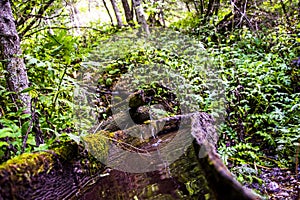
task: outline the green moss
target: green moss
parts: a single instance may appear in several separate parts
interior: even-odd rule
[[[70,160],[70,158],[74,158],[75,157],[78,155],[78,145],[74,142],[67,142],[62,144],[58,147],[53,149],[53,152],[60,157],[65,160]]]
[[[109,137],[107,136],[109,133],[104,131],[100,131],[99,133],[93,134],[88,135],[81,138],[84,143],[86,149],[98,160],[104,162],[107,160],[109,147]]]
[[[31,153],[24,153],[5,162],[0,165],[0,176],[4,177],[8,177],[13,182],[20,182],[24,180],[31,182],[31,177],[36,176],[41,173],[49,173],[53,169],[54,165],[57,161],[57,157],[63,160],[74,158],[77,153],[77,145],[71,143],[67,143],[50,151]]]
[[[43,172],[49,172],[53,167],[53,155],[46,152],[43,152],[39,153],[25,153],[21,155],[11,159],[4,163],[0,165],[0,176],[4,177],[8,177],[8,175],[11,182],[20,182],[25,180],[26,181],[31,182],[31,177]]]

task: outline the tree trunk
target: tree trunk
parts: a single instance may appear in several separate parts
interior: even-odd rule
[[[165,24],[163,8],[162,6],[164,2],[164,0],[161,1],[161,4],[159,1],[161,0],[154,0],[153,2],[152,0],[152,5],[150,6],[154,7],[155,5],[155,10],[157,11],[152,11],[148,18],[148,22],[149,22],[151,26],[161,26],[165,27],[166,26]]]
[[[199,15],[198,3],[194,0],[194,2],[193,0],[194,5],[197,15]],[[201,14],[202,16],[202,13]]]
[[[220,0],[217,0],[215,4],[214,12],[215,13],[213,14],[217,16],[219,11],[220,5]]]
[[[103,0],[103,3],[106,10],[109,16],[112,26],[114,26],[113,20],[109,10],[105,1],[106,0]]]
[[[159,16],[161,23],[162,21],[163,27],[166,27],[166,23],[164,18],[164,14],[162,5],[160,5],[159,9],[160,11],[159,12]],[[162,4],[164,4],[164,0],[162,0]]]
[[[298,2],[298,21],[300,18],[300,0]]]
[[[135,0],[131,0],[131,14],[133,17],[134,19],[134,2],[133,1]]]
[[[70,17],[70,20],[74,27],[76,27],[76,33],[79,34],[80,34],[81,30],[80,32],[80,28],[81,24],[80,19],[78,15],[79,15],[79,11],[76,5],[75,5],[71,3],[70,2],[68,6],[69,6],[70,15],[69,13]]]
[[[117,21],[117,25],[120,29],[123,25],[124,27],[122,20],[121,14],[117,5],[116,1],[114,0],[110,0],[115,13],[115,14]]]
[[[8,0],[0,0],[0,14],[1,12],[0,19],[0,47],[1,53],[0,58],[7,72],[5,76],[7,84],[8,89],[16,94],[12,94],[13,101],[17,104],[18,108],[25,107],[25,112],[30,114],[31,103],[31,99],[28,93],[21,93],[24,89],[28,88],[29,84],[26,68],[22,57],[21,56],[22,53],[20,47],[20,39],[17,32],[12,13],[10,4]]]
[[[203,15],[204,13],[204,4],[203,0],[200,0],[200,14]]]
[[[125,14],[126,22],[127,20],[128,25],[132,26],[134,25],[133,20],[133,16],[129,5],[127,0],[122,0],[122,3]]]
[[[141,1],[139,0],[133,0],[133,5],[135,10],[138,23],[142,25],[143,30],[145,31],[147,36],[151,34],[150,33],[149,27],[146,20],[143,8],[141,4]]]
[[[286,8],[285,4],[282,0],[280,1],[282,8],[283,12],[285,16],[288,26],[292,26],[291,25],[289,18],[289,15]]]
[[[189,3],[187,2],[185,2],[186,7],[188,10],[188,12],[191,12],[189,5]]]
[[[209,17],[211,17],[213,13],[214,9],[214,0],[209,0],[208,6],[207,9],[205,16],[205,21],[207,21]]]

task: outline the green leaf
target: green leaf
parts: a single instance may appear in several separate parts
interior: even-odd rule
[[[25,89],[20,92],[23,93],[24,93],[34,90],[34,89],[33,85],[32,87],[25,88]]]
[[[120,69],[113,69],[115,70],[110,70],[109,73],[110,74],[112,75],[117,73],[120,72]]]
[[[4,146],[8,146],[10,145],[6,142],[0,141],[0,148]]]
[[[30,114],[23,114],[19,117],[22,119],[26,119],[30,117],[32,115]]]
[[[12,129],[10,128],[2,128],[4,129],[0,129],[0,138],[10,137],[14,137],[15,136]]]
[[[28,121],[24,123],[21,128],[21,131],[23,135],[27,133],[29,126],[29,121]]]
[[[36,144],[35,137],[31,134],[28,135],[27,144],[28,144],[32,146],[36,146]]]
[[[28,65],[35,64],[38,62],[38,59],[34,58],[30,58],[27,63]]]
[[[106,85],[108,86],[112,85],[113,80],[111,78],[107,78],[106,81]]]
[[[42,144],[37,147],[34,147],[34,151],[41,151],[48,150],[49,146],[48,144]]]

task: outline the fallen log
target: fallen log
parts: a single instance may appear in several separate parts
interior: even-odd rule
[[[70,143],[62,144],[62,147],[61,147],[46,151],[33,153],[26,153],[12,159],[0,165],[0,199],[7,200],[32,199],[36,200],[49,199],[68,199],[88,189],[90,185],[96,182],[104,169],[103,165],[88,154],[83,152],[76,143],[72,142]]]
[[[123,130],[106,129],[81,138],[90,154],[75,143],[71,143],[55,150],[22,155],[5,163],[0,166],[0,199],[112,199],[223,199],[255,200],[260,198],[237,182],[221,160],[216,151],[217,134],[214,129],[212,117],[205,113],[193,113],[185,115],[178,115],[152,121],[146,121],[145,124],[135,125]],[[127,163],[134,163],[138,161],[138,166],[128,167]],[[105,169],[103,163],[109,164],[110,169]],[[141,170],[130,174],[129,170]],[[169,159],[175,156],[176,160]],[[132,158],[132,153],[137,156]],[[167,146],[173,142],[170,148]],[[187,139],[187,135],[192,136]]]
[[[109,154],[106,156],[109,167],[113,168],[113,176],[109,176],[99,181],[98,185],[100,185],[103,192],[102,198],[111,199],[130,198],[133,196],[126,196],[127,193],[142,199],[151,199],[158,193],[164,193],[161,189],[149,192],[146,196],[143,192],[142,188],[149,187],[154,187],[150,182],[165,181],[172,185],[174,182],[179,185],[186,184],[186,182],[182,181],[177,173],[181,174],[186,172],[192,165],[198,171],[197,174],[187,175],[192,179],[193,175],[195,180],[201,180],[197,189],[201,190],[202,194],[198,194],[200,199],[210,197],[209,199],[216,199],[229,200],[233,199],[248,200],[261,199],[250,190],[243,187],[234,177],[222,162],[216,151],[217,134],[213,125],[213,120],[207,113],[192,113],[185,115],[181,115],[170,117],[148,122],[146,124],[133,126],[127,129],[111,132],[101,131],[101,135],[111,136]],[[115,186],[111,185],[107,188],[102,185],[111,181],[109,180],[122,175],[122,171],[134,173],[136,175],[127,174],[129,179],[142,179],[148,174],[149,181],[133,188],[127,188],[125,185],[123,189],[119,188],[120,194],[111,194],[105,193]],[[172,148],[168,148],[169,154],[186,152],[171,165],[168,170],[170,174],[166,173],[162,168],[157,168],[161,163],[153,152],[158,151],[163,155],[163,150],[173,138],[178,136],[180,143],[175,143]],[[166,177],[170,176],[174,178],[170,180],[152,180],[155,173],[158,173]],[[86,146],[89,151],[98,152],[93,147],[99,146],[95,144],[91,144]],[[195,138],[192,146],[190,141],[185,137],[187,133]],[[171,199],[182,199],[189,198],[192,196],[175,196]],[[87,192],[86,196],[93,197],[93,199],[102,199],[98,197],[93,196],[92,192]],[[165,163],[170,163],[167,157],[163,157]],[[159,199],[167,198],[166,194],[160,194],[162,195]],[[128,184],[129,180],[123,180],[124,184]],[[94,155],[99,158],[104,158],[101,156]],[[136,165],[131,165],[131,163],[139,163]],[[186,165],[184,169],[179,167]],[[161,142],[157,145],[158,139]],[[117,148],[111,147],[117,145]],[[155,171],[154,174],[150,171]],[[173,188],[175,192],[177,189]]]

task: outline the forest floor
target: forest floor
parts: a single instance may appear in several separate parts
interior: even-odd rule
[[[259,178],[263,180],[264,183],[261,185],[257,183],[253,183],[245,186],[260,192],[261,194],[266,195],[272,200],[299,200],[300,198],[299,193],[300,195],[300,177],[299,172],[297,176],[296,173],[288,169],[272,168],[263,168],[260,173]]]

